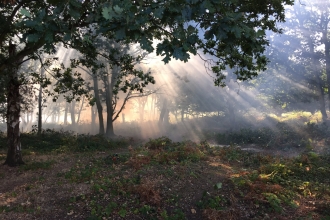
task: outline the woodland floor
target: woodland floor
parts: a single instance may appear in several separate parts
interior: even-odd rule
[[[140,145],[127,143],[122,146],[118,145],[114,148],[82,152],[60,151],[56,150],[39,152],[31,150],[24,152],[25,165],[17,167],[0,166],[0,219],[151,219],[293,219],[330,219],[330,157],[328,153],[329,148],[322,141],[314,143],[313,147],[295,147],[278,150],[262,147],[258,145],[226,146],[213,145],[206,142],[196,143],[188,141],[175,143],[164,137]],[[0,159],[4,161],[6,153],[3,149]]]

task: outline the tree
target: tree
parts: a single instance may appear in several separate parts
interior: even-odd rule
[[[271,45],[265,53],[272,62],[268,67],[268,74],[265,74],[256,80],[259,81],[258,90],[269,100],[272,107],[276,105],[284,108],[293,110],[299,102],[307,103],[317,99],[319,103],[318,109],[321,111],[323,120],[327,119],[325,100],[325,92],[330,88],[327,80],[330,79],[330,74],[328,74],[327,69],[330,65],[327,61],[330,57],[330,51],[327,51],[327,43],[329,39],[328,29],[330,16],[329,11],[329,3],[325,1],[314,1],[305,5],[297,4],[288,10],[290,16],[285,24],[281,25],[283,29],[283,34],[279,36],[275,34],[270,37],[271,41]]]
[[[118,43],[112,40],[99,38],[95,43],[97,43],[96,47],[99,54],[97,57],[97,61],[91,60],[88,56],[82,57],[78,63],[81,62],[86,65],[88,69],[81,68],[92,77],[95,100],[99,115],[99,134],[105,134],[109,137],[115,136],[113,122],[117,119],[124,108],[129,99],[145,97],[153,93],[153,91],[143,91],[139,85],[140,81],[143,88],[150,83],[154,83],[154,80],[149,71],[145,73],[140,70],[133,70],[134,66],[142,61],[142,60],[146,55],[143,51],[131,44]],[[107,119],[106,124],[106,129],[104,129],[103,114],[103,108],[101,102],[104,98],[106,105],[106,115]],[[120,96],[119,95],[120,91],[124,91],[127,94],[121,97],[122,101],[123,102],[119,103]],[[120,60],[121,65],[113,62],[113,59],[108,59],[111,57],[116,57],[116,60]],[[103,90],[99,90],[99,82],[99,78],[103,85]],[[124,70],[121,66],[125,65]],[[126,71],[127,69],[131,69],[131,71]]]
[[[268,60],[262,55],[268,42],[265,36],[265,30],[279,32],[275,22],[284,21],[284,5],[292,4],[293,0],[251,1],[230,0],[226,1],[200,0],[150,0],[142,1],[120,0],[107,1],[103,0],[86,0],[82,1],[74,0],[60,1],[49,0],[43,1],[21,0],[19,1],[0,1],[0,76],[6,75],[10,79],[7,87],[7,123],[8,151],[5,163],[12,166],[22,163],[21,148],[19,137],[20,96],[19,91],[20,83],[17,73],[21,64],[30,59],[37,59],[41,53],[52,53],[56,51],[55,45],[60,42],[67,47],[71,47],[91,57],[96,57],[97,53],[92,41],[100,35],[118,41],[127,41],[141,44],[141,48],[150,52],[154,50],[153,41],[158,40],[156,51],[157,55],[165,56],[163,60],[167,64],[171,58],[179,59],[186,62],[190,57],[189,53],[196,54],[199,49],[213,58],[211,63],[209,59],[210,68],[216,75],[215,84],[223,85],[221,80],[225,77],[222,72],[227,66],[234,68],[238,78],[244,80],[256,76],[259,70],[264,70]],[[57,99],[56,93],[63,94],[70,91],[66,99],[71,100],[86,93],[82,77],[67,68],[56,68],[53,76],[60,79],[51,94]],[[123,65],[122,70],[131,67]],[[133,86],[143,88],[142,84]],[[115,62],[117,58],[110,57]]]

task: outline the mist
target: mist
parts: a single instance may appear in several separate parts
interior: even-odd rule
[[[280,24],[284,34],[268,34],[270,43],[264,52],[270,62],[267,70],[248,81],[239,81],[231,69],[226,70],[225,87],[214,86],[215,77],[208,67],[206,60],[213,57],[206,57],[201,53],[191,57],[187,63],[172,59],[169,64],[164,64],[161,57],[141,51],[137,45],[130,45],[125,51],[130,54],[139,54],[144,58],[135,63],[135,68],[148,73],[154,78],[156,84],[148,83],[140,92],[132,91],[129,98],[125,101],[128,96],[129,91],[124,92],[120,90],[113,100],[116,100],[113,118],[113,131],[116,136],[132,137],[146,139],[166,136],[176,141],[185,140],[191,140],[198,141],[206,138],[205,134],[212,134],[239,131],[243,129],[274,128],[281,122],[287,122],[291,127],[303,126],[307,123],[327,123],[328,106],[326,72],[327,64],[322,29],[318,30],[307,30],[306,25],[312,20],[320,24],[322,13],[319,3],[315,1],[314,3],[297,3],[292,7],[287,7],[287,22]],[[102,110],[98,110],[97,103],[91,104],[88,99],[82,96],[68,101],[61,94],[54,103],[52,96],[48,96],[44,91],[51,90],[52,85],[42,91],[42,129],[51,129],[69,131],[80,133],[96,134],[100,133],[100,124],[98,111],[102,111],[103,121],[105,131],[107,126],[106,83],[111,83],[114,70],[108,65],[103,70],[106,74],[98,78],[99,99]],[[40,86],[35,84],[28,95],[23,98],[32,101],[31,105],[23,107],[24,111],[21,115],[21,132],[30,132],[36,129],[38,117],[38,90]],[[58,57],[45,70],[46,77],[51,77],[51,69],[62,64],[66,67],[70,67],[70,59],[78,59],[81,55],[73,49],[67,49],[59,44],[57,53],[51,57]],[[88,68],[81,66],[74,68],[84,80],[91,96],[95,96],[93,81],[93,76]],[[42,68],[38,61],[31,61],[23,66],[21,72],[28,71],[40,72]],[[0,130],[4,131],[6,127],[3,120]],[[45,54],[44,59],[50,59],[49,55]],[[289,114],[297,116],[288,119]],[[134,81],[134,77],[124,79]],[[53,79],[52,84],[58,83]],[[115,43],[108,43],[114,47]]]

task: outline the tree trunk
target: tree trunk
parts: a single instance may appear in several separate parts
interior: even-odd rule
[[[321,76],[316,76],[317,78],[317,84],[319,95],[319,99],[320,109],[322,116],[323,123],[325,120],[326,122],[327,116],[326,109],[325,104],[326,106],[325,101],[325,95],[322,85],[322,81],[320,77]]]
[[[38,133],[40,136],[42,129],[42,97],[43,99],[42,94],[42,86],[41,82],[39,86],[38,103]],[[40,72],[40,77],[43,78],[44,76],[44,69],[45,68],[41,67]]]
[[[99,93],[98,82],[97,76],[95,73],[93,76],[94,94],[96,101],[97,110],[98,114],[99,124],[99,134],[102,134],[102,136],[105,132],[104,127],[103,110],[101,102]]]
[[[7,88],[7,136],[8,146],[7,157],[5,163],[9,166],[15,166],[19,165],[24,164],[22,158],[21,149],[19,121],[20,117],[20,103],[21,99],[20,95],[19,90],[20,85],[18,79],[18,68],[19,68],[18,64],[22,62],[22,60],[18,60],[14,63],[7,69],[10,79]],[[9,56],[14,56],[16,53],[16,45],[10,44],[9,47]]]
[[[72,127],[75,127],[76,123],[75,116],[75,106],[76,102],[74,99],[71,103],[70,115],[71,117],[71,123]]]
[[[119,70],[118,67],[114,67],[112,71],[111,77],[111,81],[109,84],[109,78],[107,75],[105,81],[106,97],[107,115],[107,123],[106,134],[108,137],[112,137],[115,136],[113,124],[113,119],[115,108],[112,104],[114,96],[113,91],[114,87],[116,83]]]
[[[85,100],[85,96],[83,96],[82,102],[78,113],[77,124],[79,123],[81,114],[83,107],[83,105]]]
[[[325,51],[326,65],[326,69],[327,81],[328,93],[329,109],[330,111],[330,88],[329,90],[330,86],[330,42],[326,42],[325,47]]]
[[[325,55],[326,73],[327,78],[328,96],[328,101],[330,101],[330,63],[330,41],[328,37],[328,30],[329,20],[327,19],[321,19],[321,25],[324,27],[323,32],[322,40],[325,46]],[[322,17],[328,17],[328,12],[324,12],[323,10],[321,18]],[[323,112],[322,114],[323,119],[325,122],[325,118],[323,116]],[[330,102],[329,103],[329,111],[330,109]],[[324,97],[324,92],[323,95]],[[323,14],[324,13],[326,14]],[[321,111],[322,113],[322,110]],[[326,116],[326,113],[325,114]]]
[[[164,98],[163,104],[161,110],[160,114],[159,121],[160,124],[165,123],[169,120],[165,118],[168,116],[167,110],[168,112],[167,107],[167,98]]]
[[[93,131],[95,129],[96,123],[96,115],[95,106],[93,106],[95,105],[91,106],[91,130]]]
[[[147,103],[148,98],[147,96],[145,97],[140,97],[138,101],[139,109],[140,124],[141,123],[143,123],[144,119],[144,112],[146,103]]]
[[[64,119],[64,125],[67,125],[68,122],[67,121],[68,107],[69,104],[66,102],[65,105]]]

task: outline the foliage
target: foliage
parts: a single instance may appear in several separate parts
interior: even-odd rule
[[[87,152],[114,149],[121,147],[128,146],[130,141],[127,138],[119,137],[116,139],[108,139],[101,135],[77,134],[73,132],[69,131],[57,131],[53,129],[42,130],[42,132],[39,136],[34,129],[31,133],[21,133],[21,139],[24,144],[24,152],[29,153],[27,152],[48,153],[54,152],[56,153],[79,152]],[[0,139],[4,144],[6,141],[6,135],[0,135]],[[4,147],[5,145],[1,145]]]
[[[25,171],[30,170],[47,169],[51,169],[51,168],[54,163],[54,161],[39,161],[41,162],[35,161],[36,162],[32,162],[24,165],[19,168]]]
[[[218,144],[255,144],[260,145],[264,147],[281,147],[285,146],[300,147],[308,147],[310,144],[310,140],[319,139],[326,139],[330,135],[329,128],[325,123],[319,124],[309,122],[305,124],[300,124],[297,126],[291,123],[282,122],[278,122],[274,128],[266,127],[254,129],[252,128],[243,128],[238,131],[229,131],[222,133],[205,133],[205,139],[212,139]]]
[[[0,37],[1,41],[1,69],[13,59],[22,58],[27,56],[36,60],[39,52],[54,53],[56,43],[61,42],[65,45],[77,49],[82,53],[94,58],[97,54],[93,45],[95,38],[100,35],[118,41],[138,42],[143,49],[149,52],[154,50],[152,43],[154,38],[160,40],[157,46],[157,54],[164,56],[164,62],[168,63],[172,57],[186,62],[190,57],[189,53],[196,54],[198,49],[202,49],[206,53],[219,58],[210,67],[217,75],[216,84],[220,84],[224,76],[222,72],[227,65],[232,68],[237,67],[236,73],[239,80],[246,79],[256,75],[257,71],[265,68],[266,60],[262,55],[268,42],[265,38],[265,30],[279,31],[276,26],[276,22],[284,20],[284,4],[292,4],[292,1],[284,0],[274,3],[265,4],[257,1],[252,4],[243,2],[231,1],[227,3],[211,1],[180,1],[152,2],[114,1],[110,3],[106,1],[100,1],[96,5],[93,0],[81,3],[76,0],[71,0],[67,2],[60,1],[55,4],[51,1],[34,2],[24,1],[11,4],[1,2],[1,25],[2,33]],[[82,95],[78,81],[70,76],[72,84],[58,84],[59,91],[64,92],[61,88],[68,87],[75,95]],[[8,48],[10,44],[20,44],[24,45],[16,57],[8,57]],[[57,78],[69,76],[65,70],[63,74],[56,70]],[[198,26],[184,24],[194,21]],[[201,40],[199,33],[205,31]],[[116,61],[113,55],[111,60]],[[77,81],[78,88],[74,86]],[[255,16],[261,14],[265,16]]]
[[[140,169],[143,166],[148,164],[152,162],[163,164],[184,163],[191,162],[197,162],[204,158],[204,145],[202,144],[199,145],[195,143],[189,141],[183,142],[172,142],[169,138],[165,137],[161,137],[161,138],[150,140],[142,147],[131,151],[131,157],[127,163],[136,169]]]

